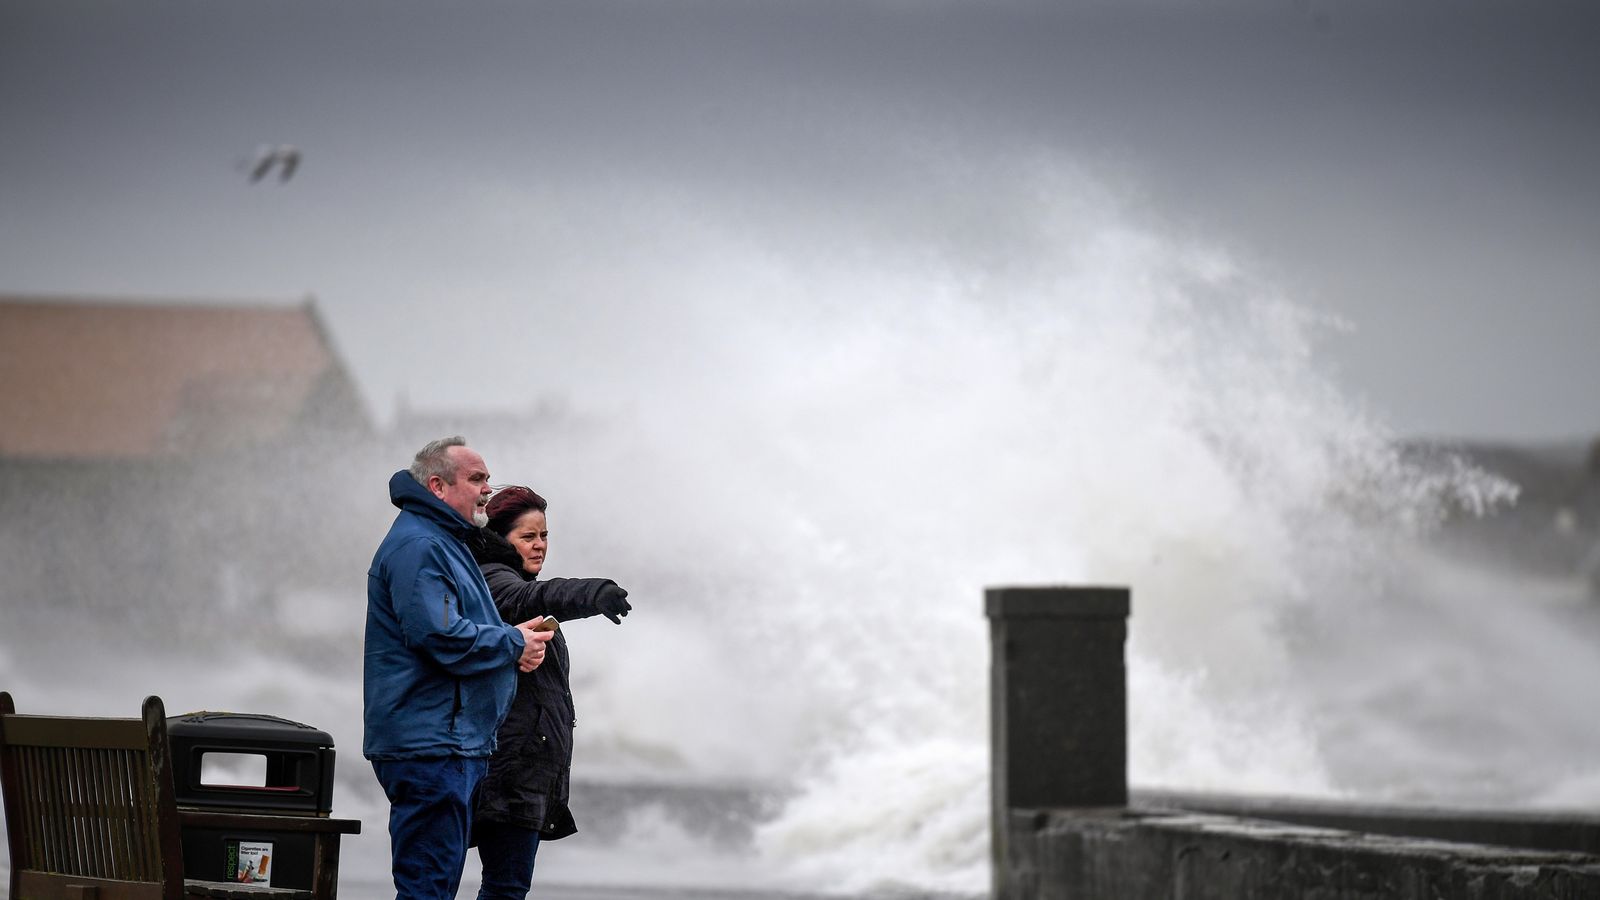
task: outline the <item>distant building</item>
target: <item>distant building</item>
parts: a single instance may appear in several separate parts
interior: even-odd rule
[[[354,384],[337,355],[312,302],[275,305],[211,305],[0,296],[0,460],[142,460],[249,449],[293,439],[308,432],[353,436],[371,434],[371,424]]]
[[[201,634],[230,621],[271,621],[283,592],[338,583],[362,586],[365,560],[349,561],[377,538],[362,531],[354,507],[355,473],[370,462],[375,441],[370,417],[312,302],[236,305],[0,295],[0,633],[14,617],[41,616],[54,623],[76,612],[167,633]]]
[[[1453,548],[1479,562],[1489,562],[1545,577],[1587,579],[1595,596],[1600,597],[1600,438],[1587,443],[1574,440],[1524,445],[1481,443],[1446,446],[1415,442],[1406,449],[1425,461],[1445,452],[1459,454],[1465,461],[1516,486],[1516,500],[1481,513],[1463,508],[1453,509],[1435,539],[1441,546]]]

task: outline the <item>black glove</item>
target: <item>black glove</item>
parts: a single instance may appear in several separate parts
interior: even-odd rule
[[[621,617],[625,617],[631,609],[631,605],[627,600],[627,590],[614,583],[607,583],[601,587],[596,597],[595,605],[598,610],[616,624],[621,624]]]

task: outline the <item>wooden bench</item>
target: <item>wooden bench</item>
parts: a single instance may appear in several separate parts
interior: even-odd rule
[[[0,781],[10,854],[10,900],[182,900],[193,895],[230,900],[336,900],[340,834],[360,833],[360,821],[296,815],[272,815],[178,808],[176,802],[164,707],[159,697],[146,698],[141,719],[93,718],[17,715],[10,693],[0,692]],[[184,827],[313,835],[312,885],[309,890],[184,879],[182,832]]]

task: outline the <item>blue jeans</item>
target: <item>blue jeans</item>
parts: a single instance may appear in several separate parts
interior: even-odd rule
[[[464,869],[475,792],[487,769],[487,758],[444,757],[440,758],[372,761],[373,769],[390,802],[390,829],[393,877],[398,900],[454,900]]]
[[[540,836],[537,830],[499,822],[480,821],[476,828],[477,845],[482,865],[482,878],[478,900],[521,900],[529,893]]]

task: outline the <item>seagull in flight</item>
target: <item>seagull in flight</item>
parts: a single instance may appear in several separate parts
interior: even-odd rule
[[[263,145],[257,149],[254,165],[250,173],[251,184],[261,181],[275,166],[279,168],[278,183],[287,182],[292,176],[300,163],[301,153],[295,146],[285,144],[276,146]]]

